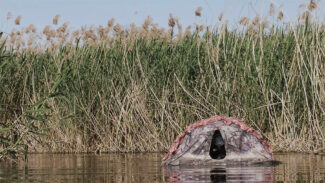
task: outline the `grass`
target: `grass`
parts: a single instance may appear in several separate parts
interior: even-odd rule
[[[298,23],[290,26],[273,26],[269,28],[256,17],[249,25],[246,17],[244,25],[231,30],[224,24],[214,29],[198,25],[191,32],[187,31],[183,32],[176,18],[171,15],[169,31],[155,26],[149,16],[142,27],[131,26],[127,29],[111,20],[106,27],[90,27],[71,33],[66,23],[56,29],[49,26],[43,30],[43,41],[34,41],[30,44],[23,42],[38,34],[34,27],[11,33],[9,37],[3,36],[0,54],[0,159],[26,151],[31,152],[149,152],[166,150],[179,133],[188,125],[196,121],[216,114],[236,117],[244,120],[264,134],[275,151],[319,152],[324,150],[325,84],[325,25],[311,22],[308,16]],[[53,23],[58,24],[58,15]]]

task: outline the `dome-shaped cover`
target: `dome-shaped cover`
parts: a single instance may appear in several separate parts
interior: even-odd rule
[[[162,161],[162,165],[174,165],[194,163],[195,164],[228,162],[245,161],[261,161],[274,160],[272,150],[267,142],[260,133],[242,121],[234,118],[222,116],[213,116],[213,117],[199,121],[188,126],[184,132],[179,135],[166,154]]]

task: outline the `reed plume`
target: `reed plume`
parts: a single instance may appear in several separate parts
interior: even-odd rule
[[[249,24],[250,19],[247,17],[242,17],[239,21],[238,23],[241,25],[245,26]]]
[[[18,16],[15,20],[15,22],[14,20],[15,25],[20,25],[21,20],[22,16]]]
[[[168,26],[173,28],[175,25],[175,20],[172,14],[169,14]]]
[[[100,38],[104,38],[105,32],[105,28],[104,27],[100,25],[97,29],[97,34],[98,34]]]
[[[303,3],[304,4],[300,4],[299,7],[301,9],[303,9],[307,7],[307,5]]]
[[[145,21],[142,26],[143,30],[145,30],[147,33],[149,29],[149,27],[152,23],[153,19],[152,21],[152,18],[149,16],[148,15]]]
[[[122,26],[120,24],[116,24],[113,28],[113,31],[114,29],[115,33],[119,33],[117,34],[121,33],[122,29]]]
[[[34,36],[30,36],[28,39],[27,44],[27,46],[30,46],[28,47],[32,46],[36,38]]]
[[[307,17],[308,19],[311,18],[312,15],[311,15],[310,11],[307,10],[305,11],[299,16],[299,20],[305,20]]]
[[[218,20],[221,21],[223,19],[224,13],[220,13],[218,17]]]
[[[65,22],[62,26],[57,29],[57,33],[65,33],[67,30],[67,28],[69,24],[69,22]]]
[[[271,16],[273,16],[275,12],[275,8],[273,3],[271,3],[269,9],[268,14]]]
[[[310,2],[308,6],[308,9],[311,11],[315,10],[317,7],[317,5],[315,1],[314,0],[310,0]]]
[[[262,26],[265,28],[269,28],[269,21],[266,19],[264,19],[262,23]]]
[[[202,8],[203,7],[198,7],[195,12],[195,16],[201,16]]]
[[[79,36],[80,35],[80,31],[78,30],[74,31],[73,31],[72,35],[74,38]]]
[[[57,25],[58,23],[59,17],[62,15],[57,14],[53,19],[53,25]]]
[[[204,25],[196,25],[196,33],[199,33],[203,31],[204,29]]]
[[[179,33],[182,34],[183,29],[181,23],[180,23],[178,18],[175,19],[177,27]]]
[[[113,18],[109,20],[107,24],[107,27],[110,27],[108,28],[113,27],[115,20],[114,18]]]
[[[252,24],[255,26],[259,24],[260,20],[260,16],[256,16],[252,21]]]
[[[186,27],[184,35],[186,36],[190,36],[191,34],[191,26],[190,25]]]
[[[7,18],[5,19],[10,20],[12,17],[12,13],[10,12],[7,13]]]
[[[282,9],[278,14],[277,19],[281,21],[282,20],[284,15]]]
[[[43,34],[45,35],[47,40],[51,40],[50,39],[55,37],[56,35],[55,31],[52,29],[50,25],[47,25],[43,30]]]
[[[93,29],[89,29],[85,31],[84,34],[84,40],[87,41],[90,39],[92,42],[93,44],[97,39],[97,37]]]
[[[250,24],[248,27],[247,31],[252,35],[256,35],[258,32],[258,31],[254,24]]]
[[[180,23],[178,18],[175,18],[175,20],[177,27],[178,32],[177,36],[177,40],[178,38],[180,40],[183,36],[183,32],[181,23]]]
[[[35,30],[35,26],[32,24],[30,24],[25,30],[26,35],[27,34],[30,33],[34,28]]]

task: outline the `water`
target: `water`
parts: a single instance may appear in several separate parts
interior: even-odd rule
[[[319,182],[325,180],[325,155],[301,154],[290,153],[276,154],[276,159],[284,163],[277,166],[264,166],[260,165],[250,166],[217,166],[195,167],[194,166],[165,168],[160,166],[161,160],[163,154],[159,153],[141,153],[137,154],[103,154],[99,155],[89,154],[32,154],[28,156],[28,162],[20,161],[15,163],[11,162],[4,162],[0,163],[0,182],[239,182],[250,182],[254,181],[261,182],[278,181],[282,182],[287,181],[294,182],[298,181]]]

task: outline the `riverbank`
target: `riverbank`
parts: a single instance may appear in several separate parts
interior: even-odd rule
[[[1,36],[2,45],[0,51],[0,159],[26,151],[31,152],[150,152],[165,151],[180,132],[193,122],[215,115],[223,115],[235,117],[243,120],[264,134],[275,151],[315,152],[324,150],[325,65],[325,36],[324,25],[309,22],[307,17],[296,25],[286,26],[269,26],[259,18],[242,20],[238,29],[228,29],[226,24],[222,24],[214,29],[200,25],[183,31],[177,20],[171,17],[168,30],[158,28],[149,17],[141,27],[131,26],[125,29],[111,20],[106,27],[92,27],[70,33],[66,24],[55,27],[48,26],[40,33],[34,32],[32,27]],[[41,34],[46,41],[37,41],[22,43],[25,37],[33,37],[34,34]]]

